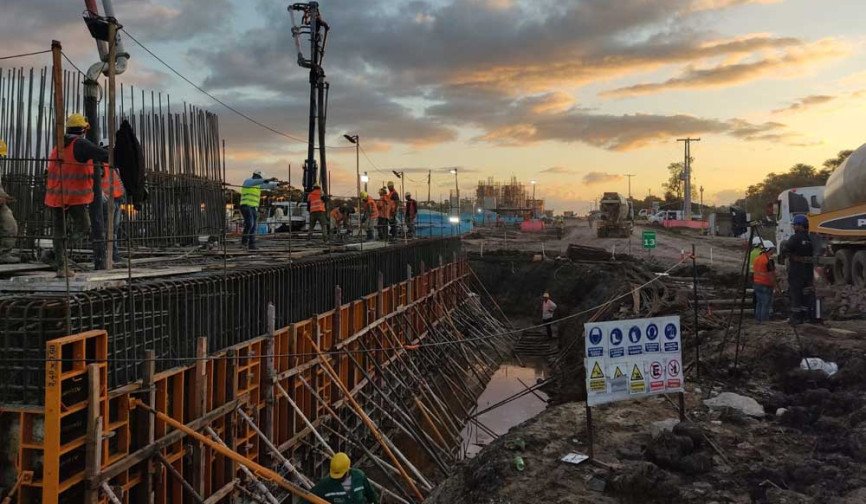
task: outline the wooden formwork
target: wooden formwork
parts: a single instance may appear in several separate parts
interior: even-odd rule
[[[17,464],[18,474],[33,471],[33,479],[22,481],[16,495],[18,503],[86,502],[87,488],[96,489],[94,502],[108,502],[108,498],[97,490],[105,482],[123,503],[145,503],[151,491],[155,502],[178,504],[194,501],[170,466],[202,496],[229,495],[236,482],[237,464],[133,405],[137,399],[196,431],[209,426],[230,449],[253,461],[265,463],[267,448],[253,428],[235,412],[240,407],[258,426],[271,425],[270,440],[287,458],[318,472],[325,460],[299,441],[312,434],[306,422],[319,425],[329,412],[300,379],[312,385],[316,393],[335,409],[344,402],[340,387],[330,377],[310,341],[323,350],[332,352],[328,359],[346,390],[358,391],[367,383],[365,378],[397,357],[416,335],[425,334],[425,317],[456,306],[462,294],[458,283],[468,272],[468,265],[459,260],[415,275],[400,284],[379,288],[379,292],[343,304],[336,294],[337,308],[213,354],[202,349],[201,357],[188,365],[153,374],[144,380],[112,391],[107,390],[108,333],[96,330],[48,341],[47,345],[45,408],[18,411],[21,434]],[[101,456],[98,470],[88,477],[88,395],[98,398],[103,437],[97,441]],[[88,382],[88,367],[93,362],[99,371],[98,384]],[[300,413],[280,394],[273,391],[280,387],[289,393]],[[94,395],[91,385],[98,386],[98,395]],[[395,337],[382,337],[386,330]],[[338,440],[335,447],[345,448]]]

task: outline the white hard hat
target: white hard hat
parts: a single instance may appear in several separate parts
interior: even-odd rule
[[[766,250],[775,249],[775,246],[773,242],[769,240],[764,240],[762,244],[763,248]]]
[[[256,176],[262,177],[263,175],[261,170],[255,170],[254,172],[253,170],[253,175]]]
[[[752,238],[752,246],[760,246],[763,244],[763,240],[760,237],[756,236]]]

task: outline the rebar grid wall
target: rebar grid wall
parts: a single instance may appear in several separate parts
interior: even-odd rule
[[[5,351],[0,360],[0,405],[40,404],[43,398],[45,343],[52,339],[93,329],[105,329],[110,336],[108,378],[110,387],[121,386],[141,378],[139,363],[147,349],[154,350],[160,359],[179,359],[160,361],[158,371],[186,363],[180,359],[195,356],[195,339],[206,335],[210,349],[217,351],[265,333],[265,313],[269,302],[276,304],[276,323],[282,326],[334,308],[334,286],[341,285],[344,300],[356,299],[377,291],[379,271],[386,286],[405,280],[408,266],[416,271],[450,260],[461,249],[458,238],[413,241],[370,251],[345,253],[328,257],[304,259],[291,263],[238,267],[171,278],[135,281],[132,286],[76,293],[68,297],[37,295],[0,297],[0,347]],[[67,310],[71,326],[66,326]]]
[[[197,243],[199,235],[221,236],[225,223],[225,197],[223,191],[223,162],[220,144],[218,117],[210,112],[185,104],[178,110],[168,95],[121,85],[118,94],[118,127],[124,119],[129,120],[141,144],[147,173],[149,200],[137,209],[125,208],[121,240],[133,239],[131,245],[155,246]],[[50,236],[51,220],[43,205],[45,176],[49,154],[54,145],[54,103],[52,99],[52,74],[49,68],[0,68],[0,136],[9,146],[8,160],[0,158],[0,180],[4,189],[15,199],[10,205],[19,223],[19,248],[34,248],[35,239]],[[63,71],[64,117],[74,112],[83,112],[83,75],[74,71]],[[107,100],[102,100],[99,121],[101,136],[106,137]]]
[[[151,399],[140,382],[119,389],[99,386],[98,408],[107,436],[98,442],[103,454],[99,473],[93,477],[120,491],[125,502],[148,502],[145,490],[148,459],[159,454],[206,497],[236,483],[237,464],[207,448],[203,448],[143,411],[130,409],[134,397],[186,425],[209,425],[231,449],[253,461],[268,464],[267,448],[251,426],[243,421],[235,410],[240,407],[260,427],[269,423],[271,442],[309,476],[315,477],[325,470],[327,459],[316,446],[307,422],[322,427],[326,422],[352,441],[374,446],[361,422],[349,413],[336,380],[372,412],[376,410],[362,397],[389,380],[383,369],[394,366],[399,374],[411,351],[421,368],[414,370],[430,381],[439,374],[452,372],[454,380],[467,380],[475,373],[492,374],[498,361],[494,358],[471,360],[466,352],[493,350],[491,341],[474,342],[455,353],[452,346],[430,346],[407,351],[408,343],[459,341],[465,337],[458,325],[479,323],[451,316],[466,299],[468,264],[458,259],[290,325],[220,351],[209,350],[198,379],[196,364],[171,368],[154,376]],[[26,409],[8,410],[6,414],[18,415],[21,432],[18,471],[34,471],[33,480],[24,483],[16,496],[18,503],[82,502],[86,482],[85,463],[88,392],[87,362],[100,362],[108,353],[110,332],[95,330],[55,339],[47,343],[47,354],[69,358],[70,362],[51,362],[46,369],[45,410]],[[194,502],[180,482],[157,466],[152,487],[157,504]],[[409,401],[419,391],[389,383],[395,401]],[[357,454],[359,449],[340,437],[328,436],[333,449]],[[342,353],[326,357],[336,376],[327,371],[312,342],[324,350],[341,349]],[[195,413],[194,398],[204,390],[203,411]],[[376,413],[377,422],[384,429],[395,429],[395,425]],[[105,381],[109,365],[99,364],[99,380]],[[271,361],[266,354],[270,346],[276,356]],[[269,388],[275,389],[272,402],[267,399]],[[278,390],[286,390],[295,407]],[[153,439],[148,441],[149,425],[153,425]],[[341,421],[330,413],[338,410]],[[372,347],[382,351],[365,352]]]

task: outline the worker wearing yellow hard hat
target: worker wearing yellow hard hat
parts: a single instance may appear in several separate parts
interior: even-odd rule
[[[351,461],[346,453],[340,452],[334,455],[330,462],[329,475],[322,479],[311,489],[311,493],[323,499],[332,504],[379,504],[379,496],[365,475],[361,470],[351,468]]]
[[[8,153],[8,148],[6,143],[2,140],[0,140],[0,157],[7,157]]]

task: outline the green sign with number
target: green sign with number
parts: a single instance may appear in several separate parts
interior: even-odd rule
[[[654,231],[645,230],[642,234],[643,248],[648,249],[652,249],[656,248],[656,232]]]

